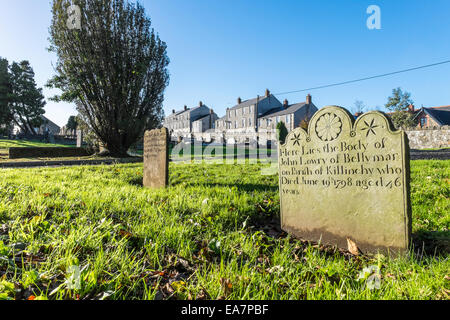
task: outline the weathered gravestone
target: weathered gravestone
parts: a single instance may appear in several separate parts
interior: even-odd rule
[[[77,139],[77,145],[75,145],[79,148],[81,148],[83,144],[83,134],[82,130],[78,130],[76,131]]]
[[[167,128],[162,128],[149,131],[146,131],[144,137],[144,168],[143,183],[144,187],[155,188],[166,187],[168,184],[168,169],[169,151],[168,146],[169,140],[169,136]]]
[[[301,128],[296,128],[287,135],[285,143],[279,146],[279,175],[282,228],[296,236],[306,239],[347,248],[348,241],[355,243],[362,252],[390,252],[395,254],[406,251],[410,243],[411,225],[411,214],[409,194],[409,153],[407,137],[404,131],[395,131],[389,119],[382,112],[369,112],[362,115],[355,121],[352,115],[343,108],[332,106],[321,109],[315,113],[308,126],[308,132]]]

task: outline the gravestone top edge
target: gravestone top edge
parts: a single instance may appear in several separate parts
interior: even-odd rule
[[[164,127],[163,128],[147,130],[145,131],[144,135],[158,135],[167,134],[168,136],[168,129]]]
[[[279,144],[280,147],[285,147],[293,134],[304,133],[307,137],[311,137],[311,132],[314,132],[312,127],[316,122],[318,118],[319,118],[328,112],[333,111],[337,111],[343,113],[344,117],[348,122],[351,129],[350,131],[355,131],[359,123],[366,117],[372,115],[376,115],[380,117],[384,120],[386,127],[387,131],[391,134],[401,134],[406,132],[402,129],[396,129],[392,121],[387,114],[381,111],[374,110],[366,112],[361,115],[355,120],[352,114],[346,109],[340,106],[334,105],[330,105],[322,108],[316,112],[310,120],[308,125],[308,129],[306,130],[300,127],[297,127],[290,131],[287,135],[284,143]]]

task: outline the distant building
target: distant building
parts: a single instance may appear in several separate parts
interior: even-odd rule
[[[422,107],[422,108],[416,111],[414,110],[414,106],[412,106],[412,110],[416,112],[415,119],[418,123],[417,126],[421,128],[429,128],[445,126],[450,126],[450,106],[431,107],[429,108]]]
[[[184,110],[178,111],[173,110],[172,113],[165,118],[163,124],[169,130],[172,141],[179,141],[183,139],[194,139],[198,141],[214,142],[231,144],[238,143],[259,143],[264,144],[276,140],[276,125],[280,122],[284,122],[289,132],[302,124],[302,120],[308,122],[318,109],[312,102],[311,95],[308,95],[305,102],[300,103],[290,104],[285,100],[283,105],[267,88],[265,94],[266,95],[246,100],[237,99],[237,104],[231,108],[227,108],[225,116],[218,118],[215,113],[201,103],[198,107],[190,109],[185,106]]]
[[[45,132],[51,133],[51,134],[55,135],[59,135],[61,130],[61,128],[56,124],[43,115],[41,115],[42,123],[39,127],[34,128],[35,133],[41,135],[45,134]],[[20,127],[16,125],[15,124],[12,133],[15,135],[24,133]]]
[[[61,128],[53,122],[44,116],[41,116],[41,117],[43,121],[40,127],[39,128],[35,128],[36,133],[39,134],[45,134],[45,132],[51,133],[51,134],[55,135],[59,135]]]
[[[243,101],[239,97],[237,100],[237,104],[231,108],[227,108],[226,114],[224,118],[219,119],[216,125],[217,130],[227,131],[229,133],[253,133],[257,132],[260,118],[268,114],[282,109],[282,105],[278,99],[267,89],[263,97],[258,96],[255,98]]]
[[[311,95],[308,95],[305,102],[298,103],[289,105],[287,100],[284,100],[281,110],[274,112],[264,116],[259,119],[259,129],[271,130],[275,130],[278,123],[283,121],[288,131],[290,131],[297,127],[301,125],[302,121],[308,122],[312,116],[319,109],[312,103],[312,99]]]
[[[192,132],[195,133],[200,133],[205,132],[212,129],[215,129],[215,123],[218,118],[217,113],[216,115],[212,109],[211,108],[209,114],[202,116],[196,120],[192,122]]]
[[[214,111],[206,106],[200,101],[199,106],[192,108],[185,106],[183,110],[179,111],[173,110],[171,114],[166,117],[163,122],[163,126],[168,129],[172,140],[177,140],[189,137],[191,133],[195,132],[200,133],[214,128],[215,122],[218,118]]]

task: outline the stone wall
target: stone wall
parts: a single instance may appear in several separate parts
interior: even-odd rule
[[[443,127],[431,129],[415,129],[406,131],[409,139],[409,144],[411,149],[422,149],[439,148],[443,148],[450,147],[450,126],[443,126]]]
[[[196,133],[185,135],[172,136],[170,141],[177,142],[181,136],[183,141],[188,142],[190,141],[192,136],[196,141],[202,141],[208,143],[213,142],[217,143],[221,143],[225,142],[227,144],[232,145],[236,143],[239,144],[243,144],[247,142],[251,144],[256,144],[258,140],[261,145],[267,144],[270,140],[270,143],[276,143],[276,135],[275,131],[261,132],[258,133],[254,132],[247,132],[239,133],[225,132],[209,131],[210,132]]]
[[[225,131],[225,135],[221,132],[214,131],[214,132],[193,133],[194,139],[200,141],[202,140],[208,143],[212,141],[212,140],[219,143],[223,142],[224,137],[228,145],[236,143],[241,144],[246,142],[255,143],[259,137],[260,144],[265,144],[269,139],[272,143],[276,141],[276,130],[265,130],[261,129],[259,133],[253,132],[233,132],[229,130]],[[412,129],[406,131],[409,139],[409,144],[411,149],[433,149],[450,147],[450,126],[443,126],[443,127],[431,129]],[[190,141],[191,134],[185,134],[183,135],[172,136],[172,141],[178,141],[177,137],[182,136],[184,141]]]

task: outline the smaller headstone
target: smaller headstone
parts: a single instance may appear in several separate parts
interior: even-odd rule
[[[82,147],[83,141],[83,134],[82,130],[77,130],[77,147],[80,148]]]
[[[55,138],[53,134],[53,133],[50,132],[49,135],[49,143],[54,144],[55,142]]]
[[[167,128],[163,128],[147,131],[145,132],[144,139],[144,168],[143,183],[144,187],[153,188],[157,188],[166,187],[168,184],[168,170],[169,150],[168,146],[169,136]]]

